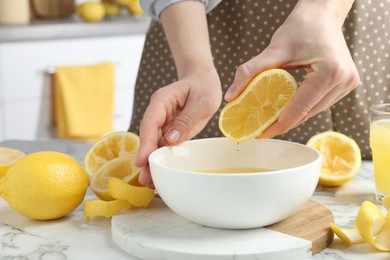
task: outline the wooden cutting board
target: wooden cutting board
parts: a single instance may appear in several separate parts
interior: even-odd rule
[[[112,217],[112,239],[122,249],[131,255],[144,259],[160,259],[179,260],[203,259],[207,260],[218,259],[265,259],[269,260],[276,259],[305,259],[319,252],[328,246],[333,240],[333,233],[329,227],[329,223],[334,221],[333,215],[330,210],[323,205],[313,200],[308,201],[297,213],[278,223],[264,228],[241,230],[231,230],[211,228],[199,225],[184,219],[173,212],[160,200],[156,198],[149,208],[132,210],[122,214]]]
[[[311,250],[313,255],[319,252],[331,244],[334,237],[334,233],[330,228],[329,223],[334,223],[334,217],[331,211],[326,207],[320,203],[314,200],[309,200],[298,212],[283,221],[282,221],[266,228],[277,231],[297,237],[308,240],[312,242]]]

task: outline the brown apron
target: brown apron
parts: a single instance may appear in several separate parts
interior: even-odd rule
[[[313,117],[303,124],[291,130],[287,134],[275,137],[296,142],[306,143],[309,138],[317,133],[328,130],[332,130],[344,133],[353,138],[359,144],[364,159],[371,159],[371,152],[369,146],[369,108],[374,103],[390,103],[390,0],[356,0],[344,24],[343,30],[348,45],[361,77],[361,82],[357,88],[329,109]],[[285,20],[293,8],[296,1],[289,0],[269,1],[256,1],[252,0],[240,1],[224,0],[211,12],[207,15],[211,45],[214,61],[220,77],[224,94],[233,80],[236,68],[241,64],[260,53],[269,43],[274,32]],[[133,113],[129,131],[139,133],[139,125],[145,110],[149,103],[150,97],[154,91],[177,80],[176,71],[174,64],[161,24],[153,21],[147,35],[135,89]],[[218,127],[219,110],[213,117],[208,124],[195,138],[217,137],[222,135]],[[305,72],[301,70],[291,72],[300,82]]]

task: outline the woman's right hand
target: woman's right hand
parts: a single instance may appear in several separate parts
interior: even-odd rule
[[[140,146],[136,160],[136,166],[142,168],[139,180],[140,184],[152,186],[152,181],[148,162],[148,158],[151,153],[159,147],[167,145],[176,145],[191,138],[201,131],[220,106],[222,99],[222,95],[221,84],[215,68],[191,70],[191,74],[185,76],[181,79],[156,91],[152,96],[141,123],[140,128]]]
[[[191,138],[201,131],[220,106],[222,99],[222,93],[220,80],[214,65],[209,42],[205,5],[199,1],[179,1],[164,9],[160,15],[161,20],[175,63],[179,80],[156,91],[152,96],[140,125],[140,146],[135,164],[142,169],[139,179],[140,184],[152,186],[152,181],[148,164],[148,156],[157,148],[166,145],[175,145]]]

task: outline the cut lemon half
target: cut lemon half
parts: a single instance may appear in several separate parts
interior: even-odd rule
[[[138,152],[139,144],[140,144],[138,135],[130,132],[113,132],[99,140],[89,149],[84,158],[84,166],[89,178],[99,169],[105,164],[110,161],[121,156],[131,154],[135,154]]]
[[[25,156],[26,154],[23,152],[16,149],[14,149],[6,147],[0,147],[0,179],[5,176],[10,166],[19,159]]]
[[[313,136],[307,143],[308,146],[314,148],[322,154],[322,163],[319,184],[326,186],[341,186],[353,179],[357,174],[361,165],[361,154],[360,149],[356,142],[352,138],[340,133],[332,131],[327,131]]]
[[[287,104],[291,100],[295,93],[298,85],[293,76],[286,71],[281,69],[270,69],[259,74],[251,81],[243,92],[234,100],[225,105],[220,114],[219,119],[219,128],[224,135],[229,139],[238,143],[243,142],[261,135],[270,125],[276,121]]]
[[[95,172],[92,176],[90,185],[91,189],[100,199],[108,201],[115,199],[109,194],[108,185],[109,179],[113,177],[121,179],[126,182],[133,185],[138,185],[138,177],[140,172],[140,168],[137,168],[134,163],[135,158],[136,154],[126,154],[111,160],[106,163]]]

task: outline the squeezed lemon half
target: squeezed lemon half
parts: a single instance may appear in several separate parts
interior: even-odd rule
[[[93,144],[91,148],[87,152],[84,158],[84,166],[87,173],[90,178],[99,169],[108,162],[121,156],[128,155],[136,155],[140,144],[139,138],[137,134],[130,132],[117,131],[109,134],[103,137]]]
[[[139,148],[139,136],[130,132],[114,132],[99,140],[93,145],[85,155],[84,162],[86,170],[91,179],[91,190],[102,200],[96,200],[85,202],[84,209],[84,220],[89,222],[90,218],[99,216],[106,217],[111,217],[117,214],[124,209],[130,209],[133,207],[148,207],[154,196],[154,191],[147,187],[143,187],[139,185],[138,180],[140,169],[136,167],[134,162]]]
[[[270,125],[276,121],[287,104],[291,100],[295,93],[298,85],[293,76],[286,71],[281,69],[271,69],[260,73],[251,81],[243,92],[234,100],[225,105],[219,116],[219,128],[224,135],[229,139],[237,143],[243,142],[261,135]]]
[[[319,181],[319,184],[326,186],[340,186],[345,184],[354,178],[357,174],[361,166],[361,152],[359,147],[353,139],[341,133],[333,131],[327,131],[315,135],[308,140],[307,146],[314,148],[322,154],[322,163]]]
[[[10,166],[18,160],[26,155],[25,153],[16,149],[11,148],[7,147],[0,147],[0,179],[5,176]]]

